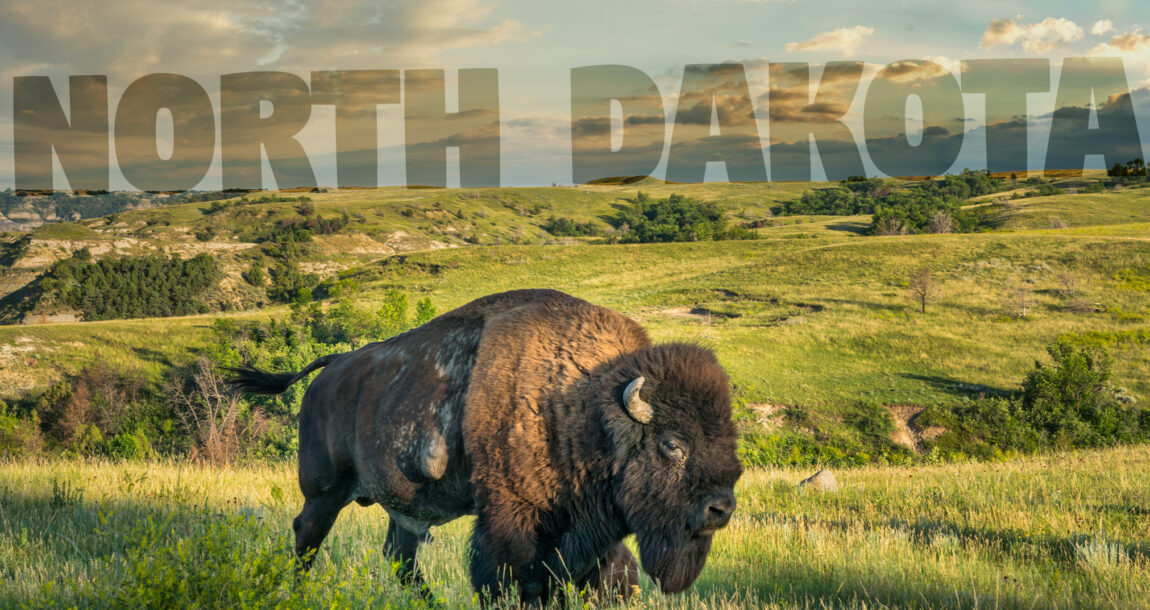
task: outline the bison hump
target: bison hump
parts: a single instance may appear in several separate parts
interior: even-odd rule
[[[479,345],[465,409],[463,431],[464,445],[472,466],[472,481],[479,489],[509,491],[520,500],[539,506],[550,504],[562,485],[572,443],[598,414],[588,395],[584,401],[576,394],[592,390],[587,384],[596,370],[622,356],[651,345],[647,335],[638,324],[619,313],[566,295],[526,304],[487,319]]]

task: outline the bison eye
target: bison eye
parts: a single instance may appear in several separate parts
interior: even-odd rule
[[[686,449],[683,443],[677,439],[668,437],[661,440],[660,447],[663,453],[669,458],[674,461],[682,461],[685,457],[686,453]]]

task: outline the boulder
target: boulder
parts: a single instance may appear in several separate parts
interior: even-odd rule
[[[797,486],[801,489],[808,488],[822,492],[833,492],[838,490],[838,484],[831,470],[821,469],[812,476],[800,482]]]

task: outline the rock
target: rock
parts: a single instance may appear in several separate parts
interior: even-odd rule
[[[799,488],[810,488],[817,491],[826,492],[833,492],[838,490],[838,485],[833,473],[829,470],[824,469],[818,471],[812,476],[802,481],[798,485]]]

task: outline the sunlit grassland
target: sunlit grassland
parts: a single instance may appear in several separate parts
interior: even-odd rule
[[[378,237],[398,231],[425,238],[459,240],[467,236],[479,243],[549,239],[553,238],[538,226],[552,216],[569,217],[581,222],[594,221],[606,229],[603,219],[641,191],[657,198],[676,193],[716,202],[725,210],[763,215],[766,210],[800,196],[803,191],[830,183],[746,183],[670,184],[651,179],[629,186],[517,187],[467,189],[410,189],[403,187],[335,190],[321,193],[252,193],[247,196],[254,201],[270,194],[290,200],[243,205],[208,214],[210,203],[199,202],[128,211],[115,215],[114,222],[102,219],[42,226],[33,233],[41,239],[107,239],[129,235],[147,238],[152,245],[191,241],[190,230],[215,229],[219,240],[250,233],[255,216],[265,223],[296,215],[296,197],[307,197],[322,217],[349,213],[355,220],[343,232]]]
[[[1060,221],[1070,228],[1079,227],[1150,222],[1150,189],[1141,188],[1128,190],[1118,193],[1092,194],[1070,194],[1030,198],[1010,202],[1012,210],[1003,226],[1008,229],[1050,229],[1052,220]]]
[[[211,316],[189,316],[155,319],[121,320],[27,326],[0,326],[0,396],[14,397],[29,389],[41,388],[83,368],[98,362],[127,371],[137,372],[153,383],[161,380],[170,367],[185,364],[206,344],[213,319],[229,315],[218,314]],[[236,316],[252,319],[268,317],[268,313],[260,311]]]
[[[751,469],[736,488],[740,505],[730,526],[718,534],[708,564],[696,584],[683,596],[663,597],[646,577],[633,607],[682,608],[827,607],[1146,607],[1150,598],[1150,498],[1144,473],[1150,466],[1150,447],[1135,447],[1027,458],[1006,462],[899,468],[861,468],[839,472],[840,492],[825,494],[797,491],[794,483],[810,471]],[[186,463],[28,462],[0,465],[0,605],[11,606],[39,598],[41,602],[92,603],[84,588],[123,583],[116,560],[140,541],[131,536],[147,518],[159,524],[157,548],[200,543],[197,535],[235,514],[249,515],[256,524],[237,533],[233,562],[290,540],[290,523],[301,503],[291,464],[220,469]],[[387,517],[379,508],[352,505],[340,516],[309,579],[348,585],[364,597],[342,600],[353,607],[373,596],[400,607],[417,602],[395,584],[380,556]],[[435,540],[421,549],[423,568],[436,593],[450,608],[472,605],[465,560],[470,518],[434,529]],[[221,570],[219,565],[189,565],[188,570]]]
[[[366,265],[347,275],[361,285],[355,301],[364,308],[377,304],[386,290],[401,289],[416,299],[427,295],[441,312],[488,293],[517,288],[544,287],[562,290],[636,317],[660,340],[698,340],[714,348],[746,400],[814,406],[867,398],[888,404],[932,404],[965,394],[1013,388],[1058,335],[1091,333],[1116,354],[1115,381],[1137,395],[1150,396],[1150,347],[1142,340],[1130,340],[1131,332],[1150,330],[1150,223],[1140,231],[1112,234],[1047,231],[875,238],[766,236],[761,240],[672,244],[465,247],[417,253]],[[0,378],[11,379],[0,394],[11,395],[79,367],[96,357],[157,374],[167,365],[186,361],[206,342],[213,315],[182,318],[0,328],[0,345],[11,349],[30,344],[38,347],[19,356],[35,358],[22,368],[14,358],[1,363]],[[939,286],[939,297],[923,315],[910,306],[905,285],[911,270],[928,265]],[[1073,312],[1059,279],[1067,272],[1077,278],[1077,298],[1106,311]],[[1016,290],[1026,291],[1026,317],[1012,317],[1007,301]],[[285,316],[285,307],[234,316]]]

